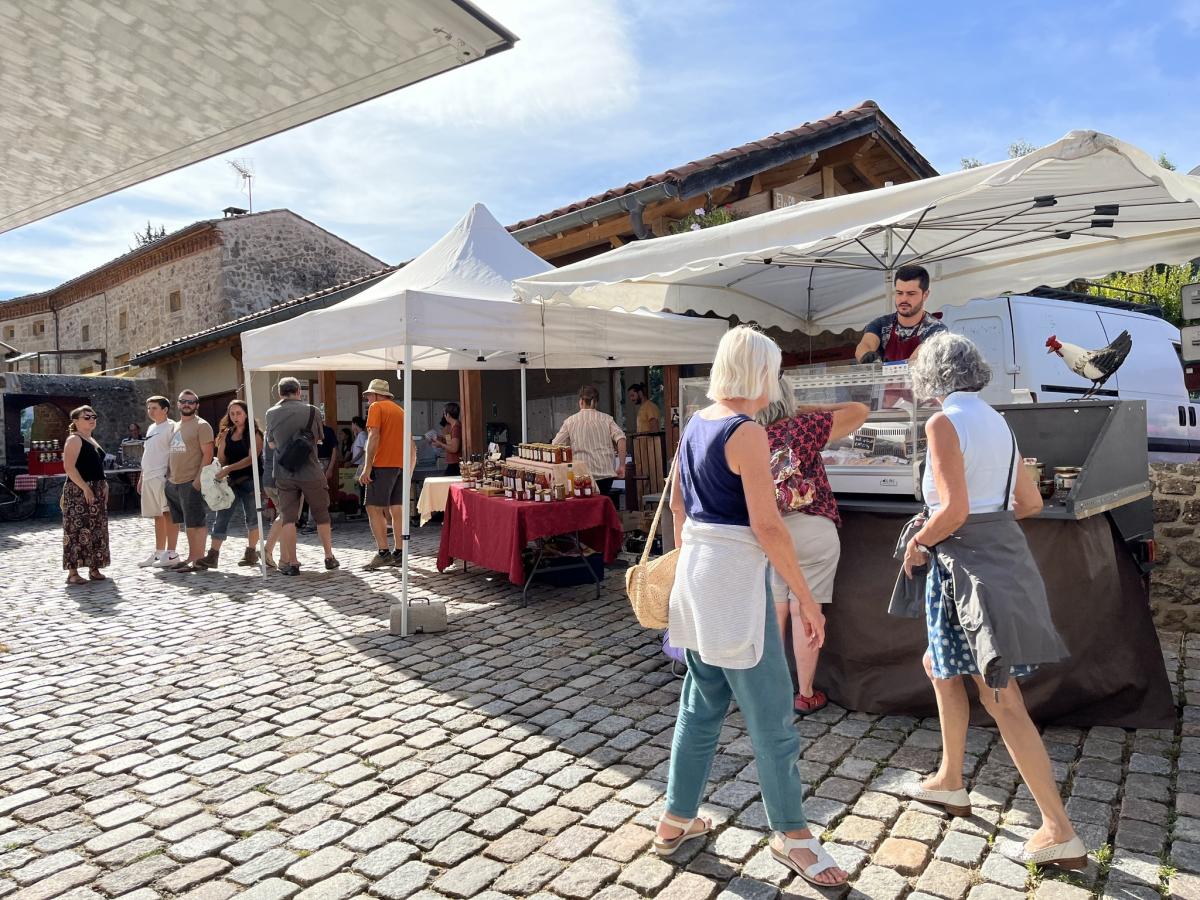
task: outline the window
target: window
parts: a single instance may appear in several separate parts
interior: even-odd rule
[[[11,340],[15,339],[15,326],[10,325],[4,327],[4,340]]]
[[[90,327],[87,323],[81,326],[81,341],[85,346],[90,340]]]
[[[39,336],[45,334],[45,324],[44,320],[38,320],[33,323],[33,336]]]
[[[182,306],[181,291],[176,290],[169,293],[168,302],[169,311],[173,313],[182,311]]]
[[[128,315],[127,311],[123,310],[119,314],[118,327],[120,332],[125,332],[128,327]]]

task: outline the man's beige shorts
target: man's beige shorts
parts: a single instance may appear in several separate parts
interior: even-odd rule
[[[142,517],[153,518],[160,516],[168,511],[168,505],[165,492],[166,479],[162,476],[142,477],[140,500]]]

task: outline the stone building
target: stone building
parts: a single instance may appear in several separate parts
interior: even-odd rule
[[[0,340],[25,354],[40,352],[48,354],[38,360],[42,372],[73,374],[119,369],[139,352],[240,317],[297,294],[303,294],[380,269],[385,263],[287,209],[199,221],[42,293],[23,296],[0,303]]]

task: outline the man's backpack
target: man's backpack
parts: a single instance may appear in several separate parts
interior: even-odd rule
[[[291,436],[280,452],[275,455],[274,461],[275,465],[293,473],[300,471],[311,458],[315,447],[313,428],[317,409],[310,406],[310,413],[306,427]]]

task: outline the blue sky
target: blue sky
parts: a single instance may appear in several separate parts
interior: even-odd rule
[[[478,0],[523,39],[513,51],[0,236],[0,299],[52,287],[128,250],[134,232],[148,221],[175,229],[245,201],[226,158],[251,159],[255,170],[255,209],[288,207],[391,263],[416,255],[480,200],[504,223],[517,221],[625,182],[874,99],[939,171],[957,170],[964,155],[994,162],[1017,140],[1043,145],[1074,129],[1098,129],[1170,158],[1183,172],[1200,165],[1200,77],[1194,49],[1200,45],[1200,0],[1167,0],[1154,4],[1123,2],[1019,2],[998,4],[846,2],[609,2],[601,0]]]

